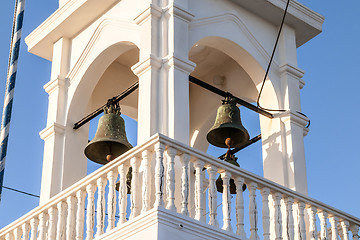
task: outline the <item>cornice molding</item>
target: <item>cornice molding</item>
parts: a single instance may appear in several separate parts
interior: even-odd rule
[[[308,127],[307,129],[306,127],[310,121],[309,118],[302,114],[296,111],[293,111],[289,110],[285,112],[284,112],[274,115],[274,117],[279,118],[284,123],[289,122],[293,123],[302,128],[304,129],[303,133],[305,137],[309,131]]]
[[[162,9],[159,7],[153,4],[149,4],[151,5],[143,11],[137,16],[134,18],[134,22],[138,25],[141,25],[147,21],[153,16],[157,18],[160,18],[162,15]]]
[[[172,56],[163,60],[165,65],[166,64],[169,67],[173,67],[187,74],[189,74],[195,70],[196,64],[188,60],[181,59],[174,56]]]
[[[305,81],[301,78],[303,77],[305,73],[304,70],[301,69],[294,66],[287,64],[285,64],[279,67],[280,77],[281,75],[281,77],[287,74],[291,75],[293,77],[299,81],[299,88],[302,89],[305,85]]]
[[[162,66],[162,62],[161,58],[157,57],[153,55],[150,55],[150,57],[143,61],[136,64],[131,68],[135,75],[139,76],[138,77],[142,75],[148,71],[152,68],[154,68],[157,70],[161,68]]]
[[[322,25],[325,18],[319,14],[295,0],[290,2],[285,23],[295,29],[296,35],[297,36],[296,41],[297,47],[302,45],[319,34],[322,30]],[[253,0],[249,1],[247,0],[230,0],[233,2],[248,10],[256,15],[277,26],[285,8],[287,0]]]
[[[68,79],[66,78],[62,78],[58,76],[54,79],[45,84],[43,87],[45,91],[46,92],[50,95],[52,93],[56,90],[57,90],[62,87],[66,86],[68,82]]]
[[[171,15],[175,15],[174,16],[179,18],[186,22],[191,22],[194,18],[195,16],[183,8],[181,7],[176,4],[171,4],[165,9],[163,10],[166,11]]]
[[[51,61],[53,52],[53,43],[64,36],[71,38],[77,34],[103,13],[121,0],[69,0],[51,15],[37,28],[25,38],[25,41],[28,46],[29,52]]]
[[[41,139],[45,141],[49,138],[55,135],[56,134],[63,135],[65,131],[65,126],[61,125],[62,124],[56,123],[54,122],[53,124],[49,126],[42,130],[39,134]]]

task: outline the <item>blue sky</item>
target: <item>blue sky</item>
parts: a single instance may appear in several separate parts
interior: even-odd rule
[[[324,32],[298,49],[298,64],[306,73],[304,77],[306,84],[302,91],[302,110],[311,120],[310,132],[305,139],[305,146],[309,191],[309,196],[356,216],[360,217],[360,195],[358,183],[360,166],[359,141],[360,132],[359,121],[360,116],[357,105],[360,101],[360,85],[358,76],[360,49],[359,41],[360,35],[360,28],[358,12],[360,8],[360,1],[356,0],[337,1],[333,0],[323,0],[309,1],[303,0],[302,3],[325,16]],[[40,193],[41,174],[43,151],[43,143],[38,134],[45,126],[47,110],[47,95],[42,86],[50,80],[50,62],[28,53],[26,45],[22,42],[11,126],[4,185],[10,187],[36,194]],[[14,1],[0,1],[0,106],[2,106],[5,85]],[[0,227],[5,226],[38,205],[38,199],[3,189],[3,197],[0,203]],[[57,0],[28,0],[26,4],[23,39],[57,8]],[[238,155],[240,164],[243,168],[262,175],[260,145],[256,144]],[[252,113],[242,109],[244,124],[253,136],[258,134],[258,117]],[[127,120],[129,138],[133,144],[136,140],[136,135],[133,129],[134,123]],[[218,154],[219,150],[211,148],[209,153]],[[89,172],[98,167],[90,165]]]

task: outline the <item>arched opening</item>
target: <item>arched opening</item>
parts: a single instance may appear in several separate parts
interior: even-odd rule
[[[263,77],[265,73],[263,68],[258,61],[239,45],[227,39],[219,37],[207,37],[196,42],[189,52],[189,59],[197,65],[191,75],[216,87],[229,92],[242,99],[252,103],[256,102]],[[212,155],[218,156],[226,152],[226,149],[221,149],[210,146],[206,139],[207,133],[214,123],[217,109],[221,104],[222,97],[196,85],[190,83],[190,143],[192,147],[199,149]],[[260,126],[259,115],[243,107],[240,107],[242,121],[244,126],[250,132],[250,137],[254,137],[260,134]],[[276,94],[271,82],[267,85],[266,94],[262,100],[268,99],[277,100]],[[250,154],[255,154],[260,164],[262,162],[261,151],[261,142],[257,142],[255,149]],[[251,171],[262,175],[262,169],[257,166],[249,166]],[[249,157],[245,155],[242,157]]]
[[[67,119],[67,126],[73,126],[73,124],[100,107],[106,103],[108,99],[118,95],[138,80],[137,76],[132,72],[131,67],[138,62],[139,56],[139,50],[136,45],[128,42],[121,42],[112,45],[104,50],[91,62],[82,76],[78,81],[73,80],[75,86],[70,86],[69,91],[71,95],[73,89],[73,95],[69,97],[70,101]],[[98,118],[92,120],[91,122],[76,130],[67,127],[65,135],[64,157],[65,163],[70,162],[65,159],[70,158],[76,159],[76,164],[84,175],[98,168],[99,164],[92,163],[89,169],[87,162],[84,151],[87,141],[92,139],[95,133],[100,115]],[[137,90],[120,102],[122,117],[126,120],[125,125],[131,126],[132,131],[127,131],[128,139],[134,147],[137,143],[136,134],[137,122],[138,91]]]

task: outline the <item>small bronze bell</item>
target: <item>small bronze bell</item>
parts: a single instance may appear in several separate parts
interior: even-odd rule
[[[238,147],[249,140],[249,134],[247,130],[243,126],[241,122],[240,115],[240,111],[236,104],[235,100],[231,98],[227,98],[226,100],[223,100],[223,104],[218,108],[217,112],[217,116],[215,122],[213,126],[209,131],[207,135],[207,141],[211,144],[218,147],[224,148],[228,147],[225,141],[227,141],[231,148]]]
[[[132,172],[132,167],[130,167],[126,176],[126,182],[127,190],[127,194],[131,194],[131,188]],[[115,188],[118,192],[120,188],[120,181],[118,181],[115,186]]]
[[[239,167],[241,166],[237,163],[237,158],[233,155],[229,153],[227,153],[224,160],[225,161]],[[216,181],[216,187],[218,192],[223,193],[223,181],[221,177],[220,175]],[[235,180],[231,178],[230,181],[230,193],[232,194],[236,194],[236,186],[234,181]],[[242,189],[242,191],[245,191],[247,187],[246,184],[243,184]]]
[[[97,163],[105,165],[105,164],[126,152],[133,147],[128,141],[126,136],[125,127],[125,123],[123,119],[120,115],[120,108],[118,103],[113,103],[110,98],[107,105],[104,109],[104,116],[101,117],[99,121],[97,130],[94,139],[88,143],[84,151],[87,158]]]

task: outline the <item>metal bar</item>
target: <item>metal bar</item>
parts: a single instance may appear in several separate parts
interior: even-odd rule
[[[100,107],[96,110],[76,123],[74,125],[73,129],[77,129],[79,128],[97,116],[103,112],[103,108],[108,104],[104,104],[104,105]],[[120,101],[129,95],[137,89],[139,85],[139,82],[137,81],[127,89],[123,91],[120,95],[116,96],[112,101],[114,103],[116,103]]]
[[[241,146],[233,149],[228,153],[233,154],[234,154],[247,147],[255,143],[261,139],[261,134],[259,134],[259,135],[251,139],[247,142]],[[224,158],[226,154],[226,153],[218,157],[220,159],[224,159]]]
[[[198,79],[192,76],[189,76],[189,81],[210,91],[223,97],[231,97],[239,104],[253,111],[263,115],[269,118],[273,118],[273,114],[270,113],[241,99],[233,95],[229,92],[226,92],[209,84]]]
[[[25,4],[25,0],[16,0],[15,5],[15,10],[12,31],[10,51],[9,58],[9,63],[7,77],[6,88],[2,115],[1,130],[0,140],[1,144],[0,151],[0,201],[1,199],[1,194],[3,186],[4,173],[5,169],[5,164],[9,134],[10,124],[14,94],[15,83],[20,49],[21,37],[23,22],[24,10]]]

